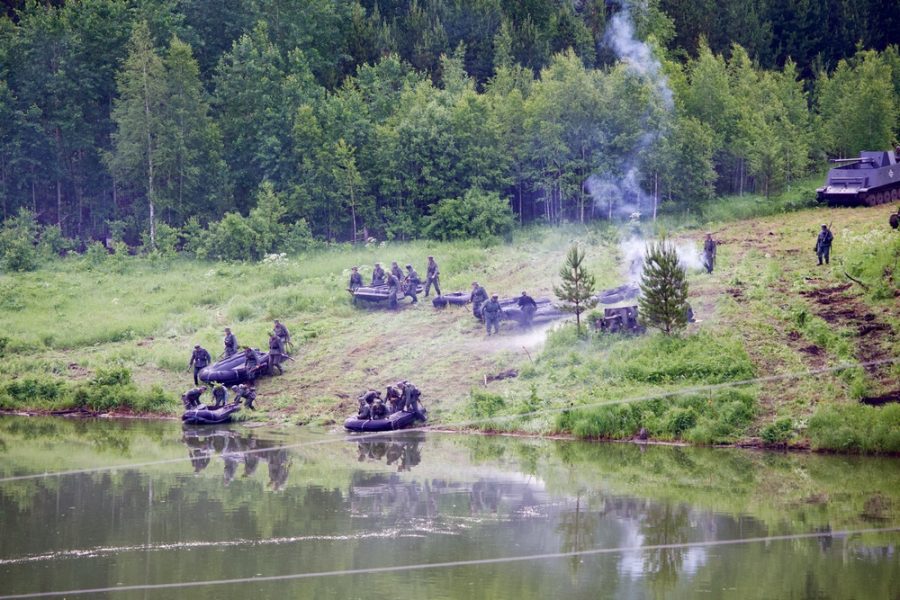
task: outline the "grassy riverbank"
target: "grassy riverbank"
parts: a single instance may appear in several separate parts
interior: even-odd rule
[[[897,261],[899,238],[886,224],[889,208],[835,210],[813,209],[692,228],[687,218],[669,233],[697,248],[707,227],[722,241],[716,273],[690,272],[691,301],[698,319],[681,338],[576,336],[572,325],[522,334],[509,327],[500,337],[488,338],[466,308],[436,311],[425,301],[394,313],[352,305],[344,289],[351,265],[361,264],[366,278],[374,261],[412,263],[422,272],[428,253],[439,259],[444,291],[467,290],[474,278],[501,295],[517,295],[523,288],[537,296],[550,296],[568,245],[582,242],[600,289],[623,283],[617,231],[603,227],[524,230],[509,244],[484,249],[475,244],[426,242],[333,248],[316,254],[254,264],[209,263],[189,260],[112,257],[96,262],[77,257],[58,261],[32,273],[0,275],[0,322],[4,346],[0,370],[0,408],[11,410],[87,407],[106,411],[118,402],[125,411],[179,413],[178,395],[192,384],[186,367],[193,343],[202,343],[215,355],[220,351],[223,326],[231,326],[241,344],[264,345],[273,318],[280,318],[291,328],[297,348],[283,375],[260,382],[260,411],[248,418],[304,424],[331,424],[355,408],[354,398],[364,387],[381,387],[404,377],[420,385],[435,425],[477,420],[483,428],[539,433],[570,433],[584,437],[632,437],[642,426],[656,439],[681,439],[698,443],[764,442],[851,451],[900,451],[900,406],[871,407],[858,404],[862,398],[891,398],[900,391],[900,366],[887,362],[900,356]],[[829,267],[816,267],[812,246],[819,223],[834,221],[834,259]],[[489,382],[490,375],[517,368],[519,377]],[[870,366],[828,371],[846,362],[865,362]],[[848,281],[844,270],[867,284],[868,290]]]

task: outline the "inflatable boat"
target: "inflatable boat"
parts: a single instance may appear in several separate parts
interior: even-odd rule
[[[345,420],[344,427],[351,431],[363,431],[368,432],[391,431],[406,428],[411,426],[417,421],[425,421],[426,417],[423,409],[415,412],[398,411],[382,419],[362,419],[355,416],[352,416]]]
[[[220,383],[226,386],[236,385],[250,380],[246,369],[244,352],[241,351],[202,369],[199,374],[199,379],[207,383]],[[257,365],[256,377],[267,373],[268,354],[255,349],[253,351],[257,360]]]
[[[227,404],[219,409],[213,409],[205,406],[195,409],[185,411],[182,416],[182,420],[185,424],[194,425],[214,425],[227,423],[231,421],[231,415],[240,410],[242,404],[238,403]]]

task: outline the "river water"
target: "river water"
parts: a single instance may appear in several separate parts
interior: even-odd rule
[[[337,431],[232,427],[182,429],[180,423],[0,417],[0,597],[207,598],[380,598],[429,600],[459,598],[899,598],[900,586],[900,460],[577,442],[409,432],[359,439]]]

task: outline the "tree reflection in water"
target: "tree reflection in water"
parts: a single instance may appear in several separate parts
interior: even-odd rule
[[[182,440],[188,448],[188,454],[195,473],[198,474],[209,466],[212,457],[219,455],[224,462],[223,481],[227,487],[237,474],[239,467],[243,464],[243,477],[251,477],[256,471],[261,460],[267,463],[269,479],[268,487],[276,491],[283,489],[287,481],[292,459],[286,449],[279,447],[277,442],[258,439],[251,434],[246,434],[230,429],[200,428],[184,428],[182,436]]]

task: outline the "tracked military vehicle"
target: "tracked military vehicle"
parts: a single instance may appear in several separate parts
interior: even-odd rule
[[[825,186],[817,189],[817,201],[826,202],[830,206],[874,206],[894,201],[900,198],[900,167],[896,151],[863,151],[858,158],[834,159],[829,161],[838,165],[829,171]]]

